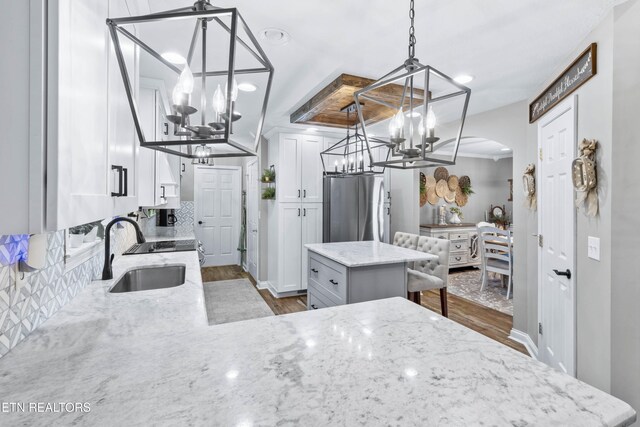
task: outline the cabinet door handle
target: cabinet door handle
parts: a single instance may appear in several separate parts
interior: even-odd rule
[[[301,191],[302,190],[298,189],[298,198],[302,197],[301,196]]]
[[[390,215],[390,209],[391,208],[387,207],[387,215]]]
[[[183,173],[186,172],[186,167],[185,163],[183,163],[181,164],[182,168],[181,170]]]
[[[203,224],[203,221],[198,221],[198,224],[201,225]],[[200,245],[201,247],[201,244]]]
[[[162,192],[162,196],[160,197],[165,198],[166,198],[166,190],[165,186],[161,186]]]
[[[128,170],[127,168],[123,168],[122,170],[123,172],[124,188],[122,196],[127,197],[128,195]]]
[[[303,216],[307,217],[306,216],[306,208],[303,208]]]
[[[458,249],[461,249],[462,246],[460,245],[456,245],[457,250]]]
[[[314,273],[318,273],[318,270],[313,268],[310,270]]]
[[[389,201],[391,198],[390,192],[387,192],[387,197]]]
[[[330,279],[329,282],[334,285],[338,285],[338,282],[333,280],[334,279]]]
[[[314,304],[311,304],[311,308],[315,310],[319,308]]]
[[[168,131],[169,127],[167,122],[163,123],[164,129],[163,133],[165,134],[163,135],[168,135],[169,133],[169,129]]]
[[[461,257],[457,257],[455,258],[457,261],[461,261]]]
[[[298,210],[298,217],[302,216],[301,215],[301,209],[300,208],[296,209]]]
[[[306,189],[304,189],[303,192],[303,198],[306,198]]]
[[[111,196],[114,197],[118,197],[123,195],[123,167],[118,165],[112,165],[110,170],[116,170],[118,174],[118,191],[116,192],[111,192]]]

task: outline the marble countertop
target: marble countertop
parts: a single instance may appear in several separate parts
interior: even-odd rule
[[[309,250],[332,260],[347,267],[359,267],[372,265],[389,264],[430,260],[437,260],[438,256],[410,249],[408,249],[384,243],[371,241],[358,241],[356,242],[322,243],[314,244],[306,244],[305,247]]]
[[[92,405],[90,413],[1,413],[2,424],[56,425],[221,425],[238,426],[305,425],[309,426],[360,425],[628,425],[635,419],[635,412],[625,403],[402,298],[388,299],[202,328],[203,314],[171,313],[164,319],[170,296],[158,292],[160,310],[145,309],[142,316],[127,314],[157,300],[150,296],[131,304],[121,299],[104,299],[108,283],[97,283],[0,361],[0,402],[87,402]],[[174,297],[194,310],[202,304]]]

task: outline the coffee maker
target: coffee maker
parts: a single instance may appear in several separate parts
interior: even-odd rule
[[[158,209],[156,224],[157,226],[166,227],[173,227],[177,220],[175,214],[175,209]]]

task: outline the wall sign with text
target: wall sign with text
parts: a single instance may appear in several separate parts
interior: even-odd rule
[[[532,102],[529,107],[529,120],[532,124],[558,103],[580,87],[592,77],[597,74],[597,43],[592,43],[570,66],[565,69],[563,73]]]

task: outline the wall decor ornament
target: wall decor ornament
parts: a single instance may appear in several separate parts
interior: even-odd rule
[[[537,208],[536,185],[535,176],[535,164],[532,163],[526,166],[522,179],[523,181],[524,194],[526,198],[525,204],[529,210],[535,211]]]
[[[599,207],[597,189],[597,172],[596,153],[598,146],[597,140],[593,140],[583,139],[579,146],[580,156],[573,161],[572,166],[572,178],[574,187],[577,193],[577,197],[575,203],[577,208],[584,204],[585,208],[585,212],[587,216],[594,217],[598,214]]]

